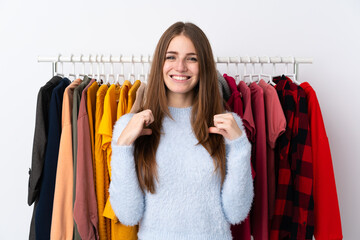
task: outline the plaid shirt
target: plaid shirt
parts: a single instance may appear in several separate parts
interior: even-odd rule
[[[312,239],[314,228],[314,215],[313,211],[314,207],[313,196],[313,175],[312,156],[311,141],[306,94],[303,89],[292,82],[289,78],[284,76],[274,78],[275,85],[287,122],[286,132],[278,138],[276,159],[277,189],[275,207],[275,213],[271,221],[270,240],[285,239]]]

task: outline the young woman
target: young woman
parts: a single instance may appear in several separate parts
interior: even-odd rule
[[[247,217],[253,198],[253,186],[251,174],[250,157],[251,146],[245,134],[241,119],[236,114],[225,112],[219,91],[215,64],[210,44],[203,31],[194,24],[178,22],[169,27],[162,36],[155,50],[143,110],[136,114],[126,114],[118,120],[114,128],[112,146],[112,180],[109,188],[111,205],[120,222],[126,225],[139,225],[138,239],[143,240],[214,240],[231,239],[230,224],[237,224]]]

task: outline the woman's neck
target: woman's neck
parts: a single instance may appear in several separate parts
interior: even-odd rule
[[[168,106],[170,107],[179,108],[186,108],[192,106],[193,102],[193,94],[191,93],[186,94],[172,93],[168,92],[167,97]]]

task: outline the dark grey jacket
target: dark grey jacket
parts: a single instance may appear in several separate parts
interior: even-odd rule
[[[48,119],[49,107],[51,95],[54,88],[55,88],[62,78],[58,76],[55,76],[42,87],[40,89],[38,94],[36,112],[36,118],[33,145],[32,158],[31,169],[29,169],[28,196],[28,205],[30,206],[37,198],[39,194],[40,188],[40,180],[42,173],[44,162],[44,158],[47,141],[48,129],[49,122]]]
[[[29,206],[35,202],[34,207],[30,228],[29,237],[30,240],[36,240],[35,231],[35,213],[37,206],[38,200],[41,184],[41,179],[44,163],[46,146],[47,142],[49,122],[48,116],[49,111],[50,101],[53,89],[58,85],[62,78],[58,76],[55,76],[42,87],[39,90],[37,99],[36,116],[33,146],[31,169],[29,169],[28,196],[28,204]]]

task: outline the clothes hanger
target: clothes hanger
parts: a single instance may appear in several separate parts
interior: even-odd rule
[[[238,66],[239,65],[237,61],[235,64],[236,68],[236,73],[234,79],[235,77],[235,81],[236,85],[239,83],[240,79],[239,71]]]
[[[249,85],[254,82],[255,82],[254,80],[255,78],[259,78],[260,77],[259,74],[254,74],[254,64],[256,63],[251,63],[252,69],[251,73],[250,74],[246,74],[247,64],[248,63],[245,63],[244,74],[243,78],[244,78],[246,84]],[[249,78],[249,82],[247,83],[245,79],[248,78]]]
[[[120,72],[121,73],[117,74],[115,83],[121,85],[122,85],[125,80],[124,69],[124,64],[122,60],[122,55],[120,55],[120,63],[121,61],[120,68],[121,66],[120,71]],[[120,78],[122,78],[122,82],[120,82]]]
[[[141,81],[145,81],[145,77],[146,77],[144,72],[144,68],[143,55],[140,56],[141,62],[141,72],[142,73],[138,74],[138,79]]]
[[[267,77],[267,75],[265,74],[263,74],[263,64],[261,61],[260,66],[260,74],[258,74],[258,79],[254,81],[258,84],[259,83],[262,78],[263,80],[263,77]]]
[[[134,85],[135,79],[135,69],[134,56],[132,55],[131,71],[131,73],[129,73],[129,75],[128,79],[132,85],[133,83]]]
[[[55,63],[55,70],[54,74],[55,76],[64,77],[63,70],[64,70],[63,67],[63,62],[60,61],[61,54],[59,54],[58,57],[57,61]],[[61,64],[61,68],[62,72],[60,73],[58,70],[58,66],[59,62]]]
[[[106,82],[109,82],[111,84],[115,84],[115,80],[114,69],[114,62],[112,62],[112,55],[110,55],[110,59],[111,65],[110,64],[111,69],[110,70],[110,74],[107,74],[106,77]],[[111,81],[110,82],[110,77],[113,80]]]
[[[252,68],[252,72],[251,81],[257,83],[259,80],[260,82],[260,74],[255,74],[255,63],[259,63],[260,61],[259,62],[259,57],[255,56],[257,57],[251,57],[251,62],[252,62],[251,66]]]
[[[229,59],[228,57],[226,64],[226,74],[229,74]]]
[[[275,75],[275,71],[276,67],[275,63],[273,63],[273,69],[272,67],[273,73],[272,75],[268,75],[268,79],[269,79],[267,83],[273,86],[277,85],[275,84],[277,83],[273,82],[273,76]]]
[[[249,57],[244,57],[240,60],[243,62],[244,62],[244,73],[242,81],[246,82],[245,83],[245,84],[249,85],[253,82],[251,80],[252,78],[252,74],[247,74],[247,64],[251,62]],[[246,78],[249,78],[249,82],[246,81]]]
[[[99,75],[99,79],[101,82],[105,81],[105,85],[106,84],[110,85],[110,82],[109,84],[107,77],[106,79],[105,68],[105,64],[103,60],[103,55],[100,56],[101,69],[101,73]]]
[[[261,62],[261,71],[259,80],[260,82],[260,78],[264,80],[265,81],[264,78],[265,78],[269,79],[265,82],[267,83],[271,84],[273,86],[277,85],[272,81],[273,79],[272,75],[268,74],[264,74],[263,71],[263,62]],[[265,57],[267,58],[267,62],[265,63],[270,63],[270,59],[269,57]],[[273,62],[273,66],[274,67],[275,67],[275,65]],[[274,68],[273,68],[273,72],[274,70]]]
[[[296,80],[296,68],[295,61],[294,57],[292,57],[292,61],[291,61],[293,65],[293,72],[294,73],[290,74],[287,73],[288,69],[288,63],[285,63],[285,72],[284,76],[289,77],[296,85],[300,86],[301,83]]]
[[[90,73],[86,75],[89,77],[94,78],[95,78],[95,76],[93,72],[94,72],[94,61],[92,61],[92,56],[93,55],[89,54],[90,70],[89,68]]]
[[[80,62],[82,62],[82,73],[79,73],[77,77],[77,79],[84,78],[86,76],[85,71],[85,62],[83,60],[83,54],[81,54],[80,57]]]
[[[102,73],[100,73],[100,64],[102,61],[102,57],[103,55],[100,56],[100,60],[98,60],[98,55],[96,55],[96,62],[97,67],[96,82],[97,80],[98,84],[102,84],[104,83],[102,79],[101,78],[102,76],[106,76],[105,75],[103,72],[103,67],[102,69]],[[95,77],[95,74],[94,75]]]
[[[69,73],[68,75],[69,81],[72,77],[73,79],[72,81],[76,80],[77,74],[76,76],[75,67],[75,62],[73,60],[73,54],[71,54],[70,58],[70,62],[72,62],[73,68],[73,73]]]

